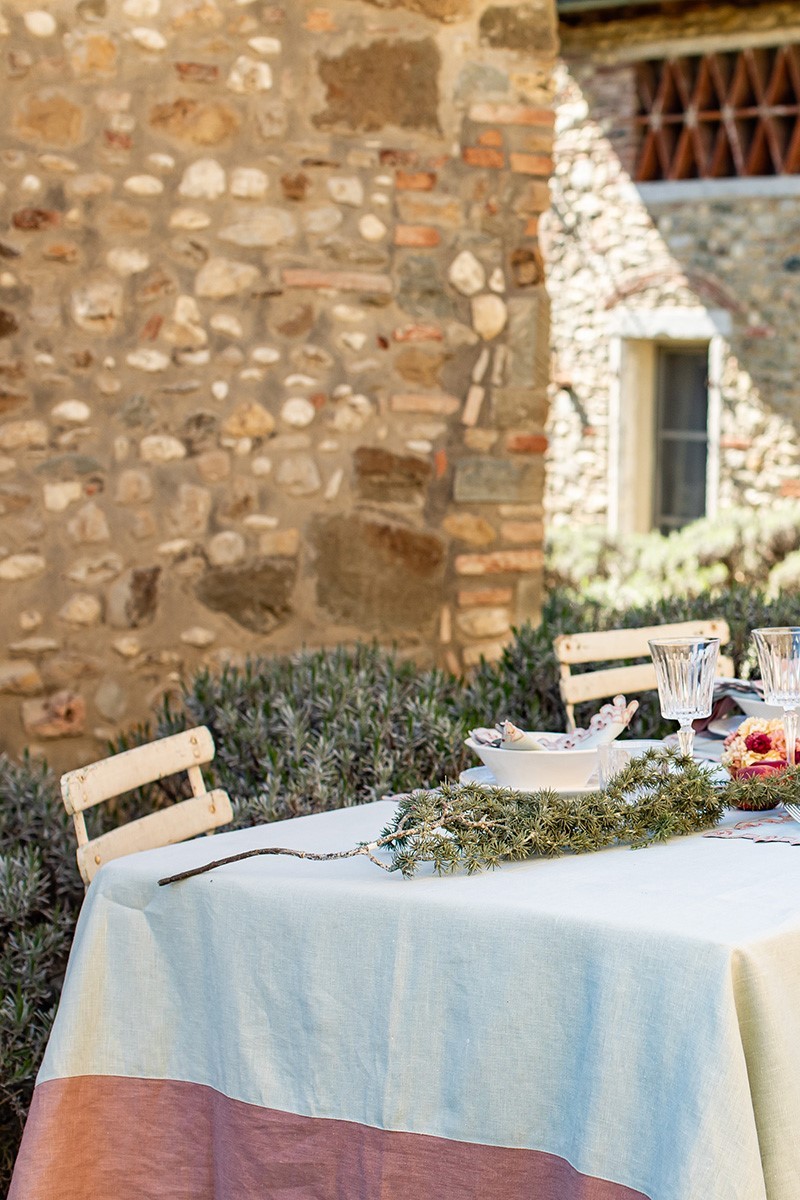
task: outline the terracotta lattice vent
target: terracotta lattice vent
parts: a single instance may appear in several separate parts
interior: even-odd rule
[[[800,44],[772,48],[750,49],[643,62],[637,66],[638,114],[634,120],[642,133],[636,171],[637,181],[792,174],[800,172]]]

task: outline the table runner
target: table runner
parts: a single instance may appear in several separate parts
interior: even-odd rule
[[[619,848],[587,856],[513,864],[473,878],[387,875],[363,858],[330,864],[255,858],[164,889],[157,878],[214,857],[263,844],[338,850],[375,835],[392,815],[393,804],[380,802],[131,856],[104,867],[89,890],[78,927],[59,1012],[43,1063],[9,1200],[76,1200],[91,1196],[212,1200],[411,1200],[498,1197],[514,1200],[798,1200],[800,1153],[792,1118],[800,1109],[800,878],[794,846],[691,837],[637,852]]]

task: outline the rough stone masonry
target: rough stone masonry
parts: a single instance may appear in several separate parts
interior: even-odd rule
[[[61,766],[97,757],[113,734],[143,718],[161,695],[202,664],[368,637],[397,642],[403,652],[460,669],[499,652],[513,622],[536,611],[540,575],[549,317],[536,226],[549,201],[556,24],[553,0],[502,5],[470,0],[335,0],[324,8],[304,0],[82,0],[41,5],[14,0],[0,12],[4,108],[0,186],[0,750],[30,745]]]

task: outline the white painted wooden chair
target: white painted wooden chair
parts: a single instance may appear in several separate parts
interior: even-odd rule
[[[575,705],[585,701],[610,698],[618,694],[628,696],[657,688],[653,661],[632,665],[608,667],[573,675],[570,668],[576,664],[609,662],[649,657],[648,639],[660,637],[718,637],[722,647],[730,640],[729,626],[722,620],[700,620],[656,626],[562,635],[553,640],[554,650],[560,666],[560,688],[567,712],[567,729],[575,729]],[[732,659],[721,655],[718,663],[717,674],[724,677],[734,677]]]
[[[224,825],[232,819],[230,799],[223,789],[207,792],[200,767],[212,760],[215,753],[213,738],[207,727],[196,728],[131,749],[66,773],[61,778],[61,794],[66,811],[73,817],[77,839],[77,861],[82,878],[87,886],[103,864],[121,856],[182,841]],[[89,840],[84,815],[85,810],[116,796],[183,771],[188,773],[192,797],[123,825]]]

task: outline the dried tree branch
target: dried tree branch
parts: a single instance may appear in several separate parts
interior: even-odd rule
[[[379,844],[371,843],[357,846],[346,851],[323,853],[310,852],[283,847],[261,847],[222,858],[163,878],[158,881],[159,886],[170,884],[208,872],[222,866],[245,860],[252,857],[264,855],[281,855],[316,861],[332,861],[359,856],[367,856],[379,866],[388,871],[392,868],[375,857],[371,852]]]

